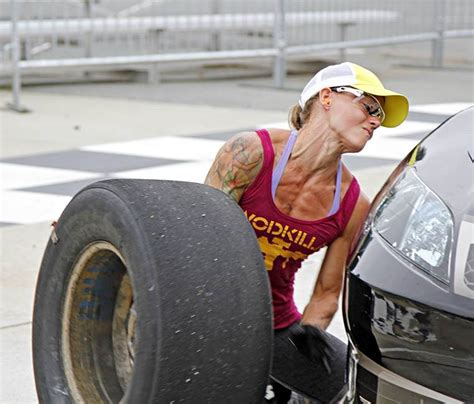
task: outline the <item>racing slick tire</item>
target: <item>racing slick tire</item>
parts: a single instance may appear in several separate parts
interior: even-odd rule
[[[183,182],[144,180],[109,180],[92,184],[79,192],[71,201],[55,225],[44,254],[36,287],[33,320],[33,354],[35,381],[39,401],[43,403],[262,403],[270,369],[272,344],[271,296],[266,272],[254,232],[238,205],[224,193],[203,185]]]

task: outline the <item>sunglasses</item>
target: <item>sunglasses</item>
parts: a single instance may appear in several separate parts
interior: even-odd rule
[[[356,103],[360,102],[364,107],[369,115],[375,117],[379,119],[381,124],[385,118],[385,113],[382,107],[379,102],[375,97],[360,90],[350,87],[334,87],[330,89],[338,93],[342,93],[344,92],[352,94],[356,96],[352,102]]]

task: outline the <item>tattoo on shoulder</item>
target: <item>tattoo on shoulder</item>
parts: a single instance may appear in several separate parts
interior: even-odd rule
[[[233,159],[236,163],[241,165],[240,169],[247,170],[252,169],[261,159],[261,153],[257,153],[257,156],[253,156],[249,148],[249,140],[244,136],[235,139],[230,145],[230,152]]]
[[[227,193],[237,201],[239,200],[246,188],[253,180],[260,170],[263,159],[263,153],[261,149],[257,149],[251,144],[256,141],[250,138],[250,134],[241,134],[232,139],[223,146],[217,155],[215,160],[206,178],[205,183],[216,187]]]

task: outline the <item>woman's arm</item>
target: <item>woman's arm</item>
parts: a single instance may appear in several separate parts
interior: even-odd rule
[[[215,159],[205,180],[205,184],[209,185],[221,190],[231,196],[237,202],[239,202],[245,190],[253,181],[258,174],[263,164],[263,150],[261,142],[258,136],[255,132],[243,132],[236,135],[226,142],[219,151]]]
[[[370,203],[367,197],[361,192],[350,220],[343,233],[339,238],[332,242],[327,251],[320,270],[312,296],[303,313],[301,323],[317,326],[323,329],[327,328],[338,308],[338,301],[342,286],[346,262],[354,241],[368,213]]]

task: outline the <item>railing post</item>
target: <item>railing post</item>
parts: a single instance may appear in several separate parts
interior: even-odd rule
[[[346,49],[343,45],[347,38],[347,28],[355,24],[354,23],[346,21],[347,22],[342,22],[338,24],[339,28],[339,39],[342,45],[339,50],[339,61],[341,62],[345,62],[346,60]]]
[[[278,88],[283,88],[286,75],[286,57],[285,53],[286,43],[285,9],[285,0],[274,0],[275,4],[274,17],[274,25],[273,30],[274,46],[277,51],[277,55],[274,61],[273,73],[274,85]]]
[[[433,39],[432,44],[432,53],[431,66],[434,67],[440,68],[443,66],[444,48],[444,37],[445,23],[447,7],[446,0],[437,0],[436,3],[434,16],[435,20],[434,25],[434,29],[437,35],[436,39]]]
[[[85,34],[85,57],[88,58],[92,57],[92,31],[87,31]],[[91,0],[84,0],[85,17],[90,20],[93,18],[92,11],[92,7]]]
[[[92,57],[92,30],[88,31],[84,32],[84,55],[87,59]],[[91,21],[93,17],[91,0],[84,0],[84,10],[85,18]],[[91,74],[89,71],[85,70],[82,74],[86,79],[90,79]],[[91,29],[94,22],[91,22]]]
[[[28,112],[30,111],[20,105],[21,79],[21,74],[19,66],[20,54],[20,41],[17,27],[18,15],[18,7],[17,0],[10,0],[11,22],[11,42],[12,58],[11,62],[12,74],[12,95],[13,99],[11,103],[7,103],[8,108],[18,112]]]
[[[221,48],[220,39],[221,39],[220,35],[215,28],[216,27],[209,27],[212,31],[211,36],[210,47],[209,47],[211,51],[219,51]],[[219,0],[212,0],[210,4],[211,8],[211,10],[210,14],[212,15],[216,15],[220,13],[220,7]]]
[[[153,63],[148,67],[147,72],[147,81],[149,84],[156,85],[160,84],[161,80],[161,75],[157,63]]]

